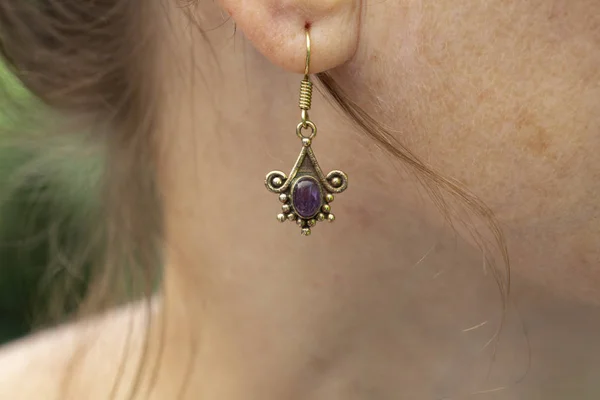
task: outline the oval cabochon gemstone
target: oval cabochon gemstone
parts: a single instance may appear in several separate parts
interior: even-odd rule
[[[321,207],[322,199],[321,187],[315,179],[311,177],[303,177],[298,179],[294,185],[292,192],[292,201],[294,209],[299,216],[306,219],[310,218],[317,214]]]

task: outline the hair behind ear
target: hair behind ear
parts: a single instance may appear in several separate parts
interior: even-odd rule
[[[492,211],[483,201],[456,182],[445,177],[421,161],[405,146],[396,139],[395,135],[380,124],[348,97],[329,73],[321,73],[316,76],[326,93],[337,107],[348,116],[369,137],[388,153],[401,162],[403,166],[413,173],[424,186],[445,219],[453,228],[455,224],[462,225],[475,241],[483,253],[487,265],[491,266],[491,271],[499,289],[504,311],[506,311],[508,298],[510,290],[510,261],[506,241],[502,230]],[[484,224],[487,229],[482,232],[479,228],[455,217],[465,212],[475,214]],[[502,261],[502,266],[498,267],[497,258]]]
[[[99,312],[126,301],[144,296],[148,301],[159,280],[161,263],[159,243],[162,225],[159,200],[154,185],[154,136],[157,123],[157,100],[152,59],[156,42],[151,36],[157,34],[151,23],[160,13],[160,2],[123,0],[84,1],[79,0],[1,0],[0,5],[0,53],[10,69],[32,94],[31,98],[40,108],[32,115],[31,103],[22,109],[34,121],[9,127],[0,127],[0,135],[20,145],[34,146],[41,153],[53,153],[59,134],[73,133],[81,139],[85,133],[99,146],[104,161],[101,175],[98,179],[100,203],[86,234],[90,240],[78,253],[66,254],[71,274],[84,265],[77,261],[93,257],[94,268],[90,272],[90,283],[85,297],[77,307],[79,312],[68,317]],[[56,311],[49,322],[65,321],[65,304],[71,299],[59,281],[51,280],[57,292],[47,306],[48,311]],[[116,371],[114,387],[118,388],[120,375]],[[65,393],[72,377],[65,375]],[[20,98],[12,96],[12,105],[18,105]],[[39,167],[40,172],[48,174],[53,170]],[[69,155],[63,151],[62,156],[68,159]]]

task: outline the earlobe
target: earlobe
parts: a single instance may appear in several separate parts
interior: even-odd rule
[[[260,52],[272,62],[290,72],[303,73],[306,54],[305,35],[306,29],[310,29],[312,44],[311,69],[310,73],[317,73],[331,69],[343,64],[352,58],[358,45],[360,18],[361,0],[221,0],[222,5],[236,23],[238,27]]]

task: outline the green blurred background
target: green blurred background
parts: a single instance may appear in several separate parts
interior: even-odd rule
[[[19,133],[28,129],[37,110],[34,100],[0,64],[0,84],[3,89],[0,93],[0,345],[29,333],[37,323],[38,314],[43,313],[53,284],[66,274],[72,274],[70,282],[75,282],[74,290],[80,294],[85,293],[86,281],[85,268],[77,272],[69,271],[69,251],[75,243],[86,239],[85,215],[95,207],[95,192],[99,168],[94,155],[63,151],[74,147],[67,142],[75,139],[60,138],[63,142],[59,146],[49,147],[31,137],[19,137]],[[30,145],[24,146],[14,143],[24,143],[27,138]]]

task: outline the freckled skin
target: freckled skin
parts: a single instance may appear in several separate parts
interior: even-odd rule
[[[73,388],[71,399],[105,400],[123,353],[123,337],[133,340],[125,359],[138,360],[145,348],[147,360],[157,360],[158,371],[147,367],[136,382],[135,363],[129,363],[120,383],[126,386],[140,381],[142,399],[384,400],[391,399],[573,400],[598,398],[600,315],[600,206],[597,202],[600,186],[600,3],[594,0],[376,1],[363,2],[358,49],[353,59],[331,72],[350,97],[385,126],[412,152],[447,178],[460,181],[495,211],[508,244],[512,267],[511,295],[504,310],[489,265],[474,242],[482,236],[456,235],[429,199],[446,200],[457,231],[474,226],[485,232],[485,224],[443,193],[425,189],[402,164],[388,156],[317,93],[310,118],[320,127],[313,144],[322,168],[347,171],[352,186],[335,200],[336,222],[320,226],[310,238],[300,236],[296,224],[275,222],[282,205],[261,183],[266,171],[290,169],[302,146],[293,133],[300,116],[296,105],[299,77],[275,67],[229,24],[222,24],[222,11],[211,2],[200,2],[208,26],[220,26],[208,35],[190,35],[188,29],[161,32],[160,81],[164,112],[156,140],[160,152],[158,182],[164,203],[165,289],[159,294],[147,348],[143,307],[134,308],[132,314],[143,321],[132,330],[123,315],[110,314],[88,329],[103,340],[88,340],[79,324],[66,329],[92,350],[76,368],[67,369],[70,341],[55,330],[0,355],[0,398],[39,399],[39,393],[57,393],[55,372],[68,369]],[[256,22],[266,16],[235,11],[246,16],[245,34],[263,54],[271,32],[291,26],[284,15],[269,31]],[[290,57],[280,64],[301,73],[303,53],[282,52]],[[276,37],[291,46],[302,45],[301,35],[290,29],[290,37]],[[339,33],[346,41],[353,32],[323,29],[330,39]],[[189,27],[185,20],[175,18],[170,27]],[[218,62],[191,63],[205,58],[212,53]],[[314,1],[302,3],[323,12]],[[242,8],[256,3],[238,2]]]
[[[445,226],[428,193],[404,167],[387,156],[320,97],[314,98],[311,117],[320,128],[313,145],[322,168],[347,171],[352,186],[335,201],[336,222],[321,227],[307,240],[298,240],[295,226],[247,223],[249,216],[263,215],[272,220],[280,205],[248,178],[274,168],[287,169],[294,163],[300,144],[285,137],[299,117],[295,104],[283,105],[286,99],[296,103],[299,77],[272,70],[261,58],[233,53],[225,40],[212,45],[221,49],[221,65],[229,80],[210,89],[226,99],[217,106],[231,110],[220,131],[204,135],[222,146],[222,152],[197,153],[190,145],[199,122],[192,118],[168,137],[169,147],[180,149],[165,158],[167,205],[168,242],[177,244],[169,271],[172,284],[191,306],[217,296],[211,316],[196,322],[215,330],[211,351],[199,364],[214,366],[212,378],[236,382],[225,395],[220,386],[197,380],[197,390],[218,398],[242,399],[248,386],[258,398],[347,399],[410,399],[467,398],[481,390],[480,398],[497,400],[594,398],[600,385],[585,378],[600,368],[600,353],[592,351],[600,335],[599,208],[596,201],[599,188],[600,66],[599,45],[600,5],[595,1],[456,2],[372,1],[363,9],[358,50],[352,60],[331,72],[350,97],[385,126],[416,155],[446,177],[460,181],[494,210],[506,237],[512,264],[512,288],[499,347],[493,347],[502,305],[488,265],[468,234],[462,239]],[[458,230],[466,233],[460,222],[479,228],[488,241],[484,223],[446,196]],[[198,208],[228,210],[228,218],[210,214],[193,217],[177,211]],[[202,281],[215,282],[199,290],[187,279],[177,277],[199,274]],[[202,175],[206,165],[220,165],[214,176]],[[256,200],[230,196],[232,187]],[[201,273],[190,260],[207,259]],[[243,59],[251,82],[236,67]],[[199,116],[204,123],[216,120],[209,111]],[[205,176],[196,191],[191,184],[197,175]],[[206,236],[200,226],[211,226],[211,234]],[[263,163],[255,156],[268,153]],[[184,86],[176,92],[186,98]],[[232,155],[224,164],[222,154]],[[191,160],[203,159],[198,167]],[[261,360],[261,369],[251,360]]]
[[[347,68],[340,70],[340,76],[352,80],[353,93],[362,106],[399,132],[398,138],[438,170],[462,182],[490,205],[509,232],[511,252],[515,258],[514,272],[564,295],[600,304],[600,256],[592,257],[582,265],[580,255],[572,249],[571,242],[599,241],[597,195],[600,191],[600,158],[596,156],[600,141],[600,5],[594,1],[580,0],[571,2],[538,0],[526,2],[396,2],[392,5],[372,5],[365,10],[362,42],[356,58]],[[391,29],[376,29],[383,24]]]

